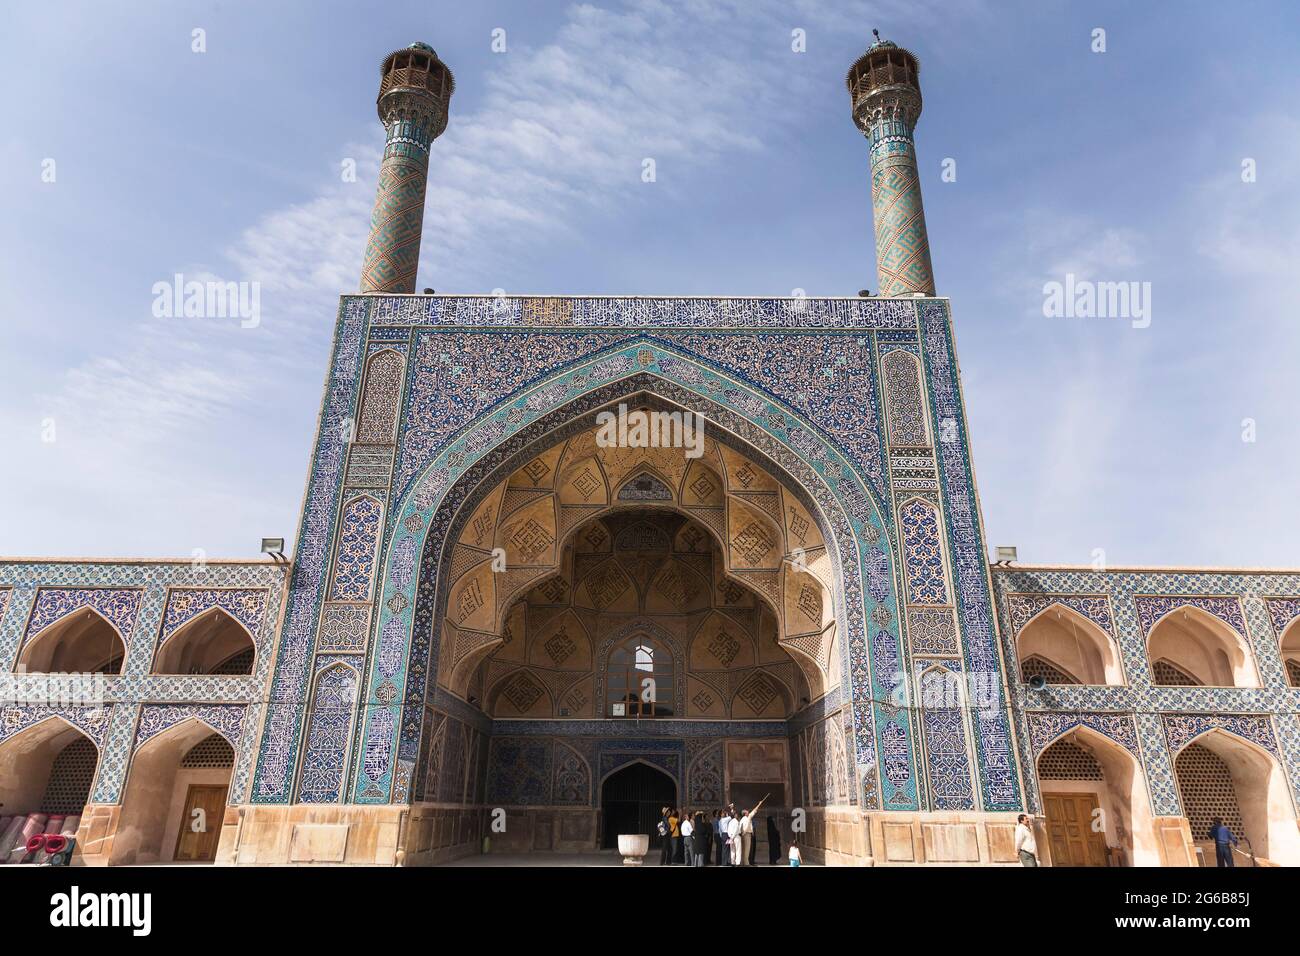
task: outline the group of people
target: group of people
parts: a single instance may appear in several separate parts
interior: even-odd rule
[[[661,839],[660,865],[669,866],[678,864],[700,867],[709,865],[726,866],[753,866],[756,854],[755,821],[761,802],[753,808],[741,813],[733,803],[712,812],[664,807],[656,829]],[[774,818],[770,814],[766,819],[769,865],[776,865],[781,856],[782,842],[780,831]],[[797,867],[801,861],[799,848],[792,842],[788,855],[790,865]]]

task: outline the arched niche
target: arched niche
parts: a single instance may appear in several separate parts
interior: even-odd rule
[[[434,689],[425,677],[443,672],[446,650],[442,625],[449,588],[459,561],[453,549],[475,510],[498,481],[528,464],[537,451],[590,425],[597,412],[621,400],[705,410],[705,433],[718,442],[742,448],[758,465],[792,476],[791,492],[815,519],[834,567],[836,615],[848,633],[866,632],[870,639],[863,646],[834,642],[847,667],[843,679],[871,681],[867,651],[889,660],[901,652],[897,636],[880,622],[899,617],[892,554],[877,499],[863,476],[795,412],[785,412],[784,426],[801,450],[794,454],[773,435],[775,411],[759,416],[751,389],[721,404],[706,393],[645,369],[659,346],[649,343],[637,351],[620,347],[616,358],[597,366],[604,377],[614,365],[629,373],[570,397],[571,384],[540,387],[516,397],[514,404],[478,421],[445,445],[401,495],[385,546],[382,599],[377,626],[381,645],[369,669],[367,693],[378,692],[396,681],[401,701],[430,700]],[[393,706],[371,709],[359,741],[369,759],[359,764],[352,791],[360,802],[372,802],[406,780],[410,762],[420,761],[427,748]],[[892,805],[915,799],[900,766],[878,779],[877,788]],[[692,358],[665,355],[661,363],[676,376],[689,377]],[[849,747],[851,787],[857,789],[856,757],[869,753],[865,745]],[[894,713],[892,733],[911,737],[910,716]],[[835,467],[825,480],[809,457]],[[891,752],[892,763],[912,765],[911,754]],[[414,629],[415,619],[434,621],[431,630]],[[866,618],[868,600],[886,607]],[[260,765],[256,774],[279,774]],[[862,597],[845,607],[846,596]],[[872,692],[887,693],[876,681]]]
[[[1285,678],[1288,684],[1293,687],[1300,687],[1300,616],[1297,616],[1283,632],[1280,644],[1280,653],[1283,665]]]
[[[653,715],[709,719],[782,719],[824,693],[826,682],[811,648],[802,652],[781,639],[776,605],[748,584],[727,575],[716,535],[680,508],[646,511],[622,508],[605,511],[570,530],[561,545],[560,571],[536,581],[505,611],[500,636],[466,632],[444,623],[445,635],[458,643],[442,647],[442,672],[454,675],[450,691],[466,698],[476,676],[487,689],[485,711],[494,717],[646,717],[645,700],[627,700],[627,666],[611,658],[613,650],[600,636],[645,634],[675,668],[657,681]],[[816,596],[813,638],[829,599]],[[762,670],[772,684],[748,681],[752,672]],[[816,578],[803,574],[805,590],[822,588]],[[622,682],[618,695],[601,689],[617,678]],[[612,713],[610,703],[625,704],[622,716]]]
[[[253,637],[242,624],[220,607],[213,607],[183,625],[165,639],[156,652],[153,670],[154,674],[252,674],[256,651]]]
[[[497,570],[487,551],[481,560],[462,544],[461,555],[471,555],[448,591],[452,619],[445,622],[439,669],[444,686],[465,699],[472,679],[481,674],[491,688],[502,678],[497,663],[508,661],[535,667],[574,667],[585,662],[597,636],[581,620],[670,614],[691,620],[684,627],[691,635],[718,612],[750,615],[759,644],[740,654],[749,664],[794,662],[798,673],[782,678],[783,699],[797,709],[824,695],[838,672],[834,659],[835,598],[820,576],[811,573],[806,555],[780,557],[781,567],[762,573],[730,567],[720,531],[691,509],[669,501],[649,508],[617,501],[585,511],[583,520],[571,524],[553,546],[555,568],[515,569]],[[564,527],[564,519],[542,512],[543,497],[516,496],[513,508],[507,494],[493,512],[510,537],[518,539],[524,515],[539,527]],[[522,677],[515,695],[531,715],[545,703]],[[726,695],[705,690],[699,700],[712,699],[725,709],[734,697],[734,686]],[[586,717],[582,703],[566,708],[561,702],[570,685],[553,695],[553,705]],[[474,538],[484,541],[481,506]],[[724,655],[713,667],[731,667],[735,657]],[[697,706],[695,716],[725,716],[725,712],[702,714]],[[489,707],[501,697],[488,693]],[[735,640],[738,654],[745,642]]]
[[[1073,609],[1061,604],[1052,604],[1033,617],[1020,631],[1015,641],[1022,679],[1027,680],[1036,673],[1047,678],[1049,683],[1073,683],[1093,685],[1122,685],[1124,681],[1119,650],[1114,638],[1094,623]],[[1053,679],[1053,671],[1067,678],[1063,681]],[[1048,667],[1037,666],[1036,661],[1044,662]]]
[[[1248,852],[1282,865],[1300,865],[1300,836],[1286,777],[1274,756],[1263,748],[1221,728],[1213,728],[1186,743],[1174,757],[1175,778],[1184,812],[1191,828],[1193,841],[1200,846],[1209,866],[1213,864],[1215,850],[1209,835],[1211,817],[1221,815],[1241,842],[1237,863],[1250,863]]]
[[[1180,672],[1200,685],[1214,687],[1260,687],[1254,658],[1243,637],[1222,620],[1198,607],[1186,605],[1168,612],[1152,628],[1147,639],[1147,648],[1155,683],[1184,683],[1175,676]],[[1156,673],[1155,665],[1164,660],[1174,669]]]
[[[29,726],[0,743],[0,799],[4,815],[44,814],[48,817],[54,815],[64,815],[64,823],[59,832],[65,829],[75,832],[75,823],[89,797],[98,765],[99,753],[95,743],[79,729],[60,717],[54,716]],[[14,847],[0,848],[0,863],[6,862],[4,852]]]
[[[55,673],[93,673],[116,674],[121,672],[126,650],[125,644],[116,628],[94,608],[86,606],[65,615],[28,639],[19,657],[18,666],[30,672]]]

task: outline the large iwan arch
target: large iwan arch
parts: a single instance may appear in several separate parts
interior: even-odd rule
[[[608,356],[598,358],[587,367],[604,365],[614,381],[604,389],[592,389],[523,427],[524,416],[519,416],[520,427],[512,427],[511,411],[526,408],[530,400],[545,394],[543,408],[552,407],[554,387],[543,385],[487,417],[444,450],[414,488],[409,491],[400,512],[395,515],[396,534],[386,547],[386,570],[380,616],[380,642],[406,645],[411,611],[394,615],[388,605],[399,591],[412,606],[416,596],[415,553],[421,542],[405,529],[422,518],[436,529],[446,528],[452,520],[448,505],[458,508],[482,479],[474,475],[470,488],[453,479],[450,461],[460,462],[454,470],[465,475],[466,447],[482,462],[490,448],[493,461],[503,458],[502,435],[508,428],[517,434],[532,431],[540,438],[556,427],[589,428],[594,424],[594,412],[608,403],[646,392],[652,395],[665,392],[664,399],[681,401],[676,407],[703,407],[710,419],[729,418],[772,447],[771,436],[710,398],[708,392],[692,392],[645,370],[659,360],[660,353],[643,346],[620,350],[618,362]],[[835,541],[831,559],[859,567],[849,569],[856,583],[864,570],[863,552],[873,552],[889,564],[890,552],[879,510],[870,503],[870,492],[831,448],[821,453],[817,471],[791,453],[789,447],[773,448],[805,471],[808,486],[820,485],[819,499],[813,506],[819,513],[823,504],[839,512],[827,521],[827,541]],[[380,774],[368,784],[359,779],[367,772],[364,754],[355,797],[360,802],[374,801],[392,782],[390,767],[376,762],[397,740],[397,721],[394,714],[387,717],[372,715],[364,747],[373,759],[368,768]],[[874,566],[870,567],[878,595],[884,598],[896,620],[897,605],[894,599],[892,574],[882,575]],[[515,452],[510,463],[495,469],[503,478],[536,455],[536,449],[524,444],[522,453]],[[866,629],[862,605],[848,605],[845,612],[858,634]],[[851,655],[851,666],[858,668],[859,680],[867,677],[865,647],[858,643],[856,657]],[[371,692],[386,680],[405,676],[401,665],[391,674],[371,674]],[[907,779],[894,772],[888,775],[914,791],[914,764],[909,753]],[[758,406],[752,413],[757,420],[775,404],[755,396]],[[873,760],[870,738],[860,737],[860,756]],[[859,585],[850,589],[872,607],[878,602]],[[858,549],[854,532],[869,533],[870,544]],[[819,473],[829,470],[834,465],[834,493]],[[893,666],[878,669],[888,674],[897,672],[897,660],[882,662]],[[374,659],[392,658],[383,646]],[[846,499],[853,512],[847,513],[837,497]],[[891,759],[903,759],[896,746],[891,749]],[[664,364],[676,367],[688,364],[680,359]],[[884,784],[892,797],[894,785],[891,781]],[[857,721],[865,727],[868,711]],[[894,689],[886,683],[879,690],[886,692]],[[513,442],[505,447],[517,447],[524,442]],[[898,654],[896,635],[892,653]],[[755,457],[766,458],[756,447]],[[418,536],[423,539],[433,532],[427,531]],[[805,443],[814,437],[809,431]]]

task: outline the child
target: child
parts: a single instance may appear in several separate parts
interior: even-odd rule
[[[790,846],[788,855],[790,868],[798,868],[801,863],[801,856],[800,851],[796,843],[792,842]]]

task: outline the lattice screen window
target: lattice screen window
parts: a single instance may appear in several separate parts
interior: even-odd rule
[[[1294,687],[1300,687],[1300,661],[1293,659],[1286,659],[1286,671],[1289,683]]]
[[[229,768],[233,766],[234,756],[232,747],[220,734],[212,733],[192,747],[184,756],[180,762],[180,767],[188,769]]]
[[[1212,750],[1193,742],[1176,757],[1175,772],[1184,812],[1189,819],[1193,840],[1207,840],[1213,817],[1218,815],[1238,838],[1244,833],[1244,826],[1233,780],[1225,763]]]
[[[1038,774],[1040,780],[1105,780],[1103,770],[1095,757],[1083,747],[1069,740],[1060,740],[1045,750],[1038,760]]]
[[[1152,669],[1155,684],[1165,686],[1200,686],[1201,682],[1180,668],[1168,661],[1163,659],[1155,662]]]
[[[221,663],[210,672],[214,675],[246,675],[251,673],[254,657],[254,649],[250,647],[235,654]]]
[[[88,738],[81,737],[66,746],[54,759],[46,789],[41,805],[41,812],[49,813],[80,814],[88,799],[98,761],[98,751]]]
[[[1021,665],[1023,680],[1028,683],[1034,676],[1041,676],[1048,684],[1079,684],[1079,681],[1057,666],[1041,657],[1032,655],[1023,661]]]

